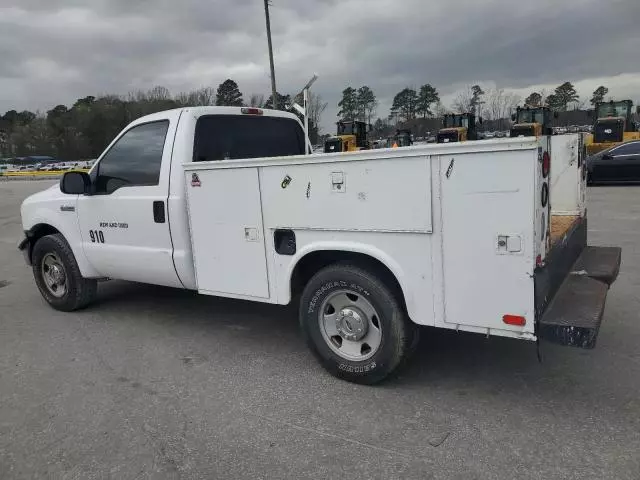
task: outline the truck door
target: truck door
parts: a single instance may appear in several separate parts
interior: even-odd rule
[[[94,268],[106,277],[169,286],[181,286],[173,264],[173,250],[166,210],[172,142],[177,122],[177,115],[171,122],[169,118],[132,126],[113,143],[91,172],[93,193],[80,197],[77,205],[84,252]]]

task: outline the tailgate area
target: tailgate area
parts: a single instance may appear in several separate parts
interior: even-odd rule
[[[617,277],[621,262],[621,249],[617,247],[600,247],[588,246],[583,249],[564,280],[559,286],[539,317],[538,328],[538,336],[542,339],[562,345],[589,348],[594,348],[602,319],[608,289]]]

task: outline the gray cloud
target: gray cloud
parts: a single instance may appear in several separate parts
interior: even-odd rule
[[[435,2],[422,0],[273,0],[272,19],[278,88],[282,92],[296,92],[315,71],[321,76],[314,89],[330,103],[323,122],[326,129],[331,130],[341,89],[348,85],[371,85],[381,101],[379,113],[385,116],[393,95],[407,85],[417,86],[429,82],[436,86],[447,102],[458,87],[475,82],[526,92],[528,88],[550,88],[568,79],[581,87],[580,95],[587,97],[598,81],[609,85],[612,95],[640,97],[640,66],[633,63],[640,48],[640,6],[637,0],[608,0],[605,10],[602,0],[539,0],[530,4],[501,0]],[[262,0],[85,0],[0,0],[0,112],[11,108],[44,110],[89,94],[124,93],[161,84],[176,92],[207,85],[215,86],[229,76],[236,80],[245,95],[270,92]]]

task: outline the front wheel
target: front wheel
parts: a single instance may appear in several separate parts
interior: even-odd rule
[[[300,326],[309,346],[326,370],[340,378],[357,383],[372,384],[379,382],[395,370],[409,354],[417,339],[417,328],[409,319],[398,297],[400,293],[380,276],[362,268],[353,265],[335,264],[322,269],[307,284],[302,295],[300,307]]]
[[[32,260],[32,265],[35,281],[43,297],[53,308],[63,311],[73,311],[85,307],[95,298],[97,291],[97,281],[83,278],[71,249],[62,235],[55,234],[41,237],[33,247]]]

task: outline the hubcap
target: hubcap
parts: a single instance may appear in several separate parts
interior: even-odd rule
[[[368,323],[364,314],[353,307],[347,307],[340,311],[336,319],[336,327],[340,336],[345,339],[352,341],[359,341],[366,336],[368,328]]]
[[[319,312],[319,322],[322,335],[326,343],[336,354],[345,359],[355,361],[363,361],[374,355],[381,345],[382,337],[380,318],[377,312],[370,302],[363,296],[351,290],[342,290],[331,293],[324,301]]]
[[[67,276],[64,267],[56,253],[48,253],[43,258],[41,265],[42,278],[48,291],[54,296],[58,298],[64,296],[67,291]]]

